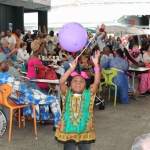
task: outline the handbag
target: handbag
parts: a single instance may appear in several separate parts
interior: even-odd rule
[[[36,79],[45,79],[54,80],[58,79],[55,71],[53,68],[49,68],[45,66],[39,66],[37,69],[37,74]]]

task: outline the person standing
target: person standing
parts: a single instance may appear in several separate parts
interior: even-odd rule
[[[54,31],[51,30],[48,36],[47,37],[48,50],[50,54],[52,54],[54,49],[55,49],[56,46],[58,42],[58,38],[54,35]]]
[[[70,63],[71,64],[69,69],[64,73],[59,82],[60,88],[62,95],[62,101],[63,105],[61,121],[58,125],[55,135],[56,140],[61,143],[64,143],[64,150],[75,150],[77,145],[79,149],[80,150],[90,150],[91,144],[95,142],[95,136],[93,118],[93,108],[96,92],[97,92],[100,80],[100,73],[99,60],[100,52],[96,50],[95,55],[95,59],[93,56],[92,59],[93,63],[95,67],[94,69],[95,71],[95,77],[94,82],[91,86],[87,83],[89,83],[89,78],[86,72],[77,73],[75,70],[77,66],[78,62],[78,58],[77,58]],[[67,88],[66,84],[65,84],[68,79],[69,78],[70,78],[69,83]]]
[[[40,32],[38,34],[38,40],[40,41],[41,45],[40,46],[41,54],[47,56],[47,51],[46,42],[44,38],[43,39],[43,34],[44,33]]]
[[[31,49],[31,41],[32,43],[34,39],[33,38],[31,34],[31,31],[29,30],[24,39],[24,42],[28,43],[27,44],[27,52],[30,54],[32,50]]]
[[[1,40],[1,39],[5,37],[5,32],[4,31],[0,31],[0,42]],[[1,46],[1,41],[0,44]]]
[[[20,31],[18,29],[14,32],[15,33],[11,35],[16,39],[15,49],[16,47],[18,50],[19,47],[19,43]]]
[[[11,30],[8,29],[7,32],[7,36],[5,38],[7,39],[8,43],[12,43],[16,45],[16,40],[14,36],[12,36],[12,34]]]

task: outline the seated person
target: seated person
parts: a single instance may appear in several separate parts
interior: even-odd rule
[[[17,60],[20,61],[22,61],[27,67],[27,62],[29,58],[29,54],[28,54],[26,49],[27,47],[27,43],[25,42],[21,42],[20,44],[20,48],[18,49],[17,56]]]
[[[144,73],[140,74],[136,74],[136,78],[137,76],[140,80],[139,81],[138,91],[135,93],[139,94],[147,92],[150,92],[150,73]],[[136,67],[144,67],[145,65],[142,61],[144,60],[142,59],[140,60],[138,56],[140,55],[140,51],[137,47],[133,47],[133,48],[130,52],[130,54],[134,60],[138,63],[138,66]],[[129,62],[131,67],[134,67],[133,63],[130,61]]]
[[[109,46],[108,48],[107,46],[103,48],[103,52],[101,57],[100,60],[100,64],[101,66],[105,63],[111,58],[109,58],[110,52]]]
[[[38,55],[41,55],[42,51],[40,49],[40,42],[39,40],[35,40],[31,43],[31,47],[32,51],[30,57],[28,61],[28,67],[27,71],[28,69],[27,75],[26,77],[30,79],[26,79],[26,84],[28,88],[33,87],[38,90],[40,91],[43,90],[47,89],[48,85],[47,83],[40,83],[40,82],[38,83],[29,81],[32,79],[35,79],[37,75],[36,72],[36,68],[40,66],[44,66],[43,65],[41,61],[38,57]]]
[[[116,56],[115,58],[109,59],[106,63],[102,65],[102,68],[106,69],[108,68],[112,69],[117,70],[117,74],[113,79],[114,84],[116,84],[118,88],[118,90],[117,94],[119,98],[120,99],[122,104],[129,104],[128,91],[128,82],[126,74],[125,74],[128,70],[129,66],[128,62],[124,59],[124,52],[120,49],[118,49],[115,54]]]
[[[50,120],[49,111],[49,105],[51,108],[51,110],[53,114],[55,128],[57,126],[60,120],[60,109],[58,101],[58,99],[52,95],[48,95],[44,94],[41,92],[32,88],[29,89],[24,86],[21,82],[6,72],[9,70],[8,61],[7,61],[4,53],[0,53],[0,85],[7,84],[9,84],[12,88],[12,93],[9,97],[17,104],[19,105],[28,104],[34,104],[36,108],[36,119],[39,120],[39,116],[41,120]],[[30,107],[26,107],[28,108],[24,108],[23,111],[25,116],[31,115],[33,111],[32,110]],[[41,111],[42,113],[39,112],[39,105],[42,105],[42,109]]]
[[[59,56],[59,53],[61,49],[60,43],[57,43],[57,44],[53,52],[54,57],[55,56]]]
[[[64,63],[66,61],[70,60],[71,58],[71,57],[68,53],[68,51],[67,53],[61,45],[61,48],[59,54],[59,59]]]
[[[134,46],[132,50],[129,52],[131,56],[139,65],[139,66],[144,67],[145,66],[143,62],[142,54],[140,52],[139,48],[136,46]],[[132,64],[132,63],[133,62],[129,61],[131,67]]]
[[[14,64],[12,60],[8,60],[9,69],[7,73],[14,77],[14,78],[19,80],[20,82],[21,80],[21,84],[22,82],[25,86],[25,84],[23,77],[22,79],[19,71],[21,70],[19,69],[14,68]]]
[[[81,51],[77,52],[70,58],[71,59],[63,63],[63,65],[65,72],[70,68],[70,67],[69,63],[73,61],[80,53],[80,52]],[[78,65],[79,65],[79,70],[81,73],[82,67],[80,61]],[[81,58],[77,59],[80,60],[80,59]]]
[[[1,41],[2,44],[0,48],[0,52],[3,52],[6,56],[7,59],[9,60],[9,59],[13,61],[16,63],[14,63],[14,67],[18,69],[19,67],[22,71],[23,68],[21,64],[19,64],[23,62],[21,61],[15,62],[16,60],[15,59],[16,54],[17,50],[16,48],[15,50],[15,46],[10,47],[13,48],[11,50],[8,48],[9,44],[7,39],[5,38],[4,37]]]

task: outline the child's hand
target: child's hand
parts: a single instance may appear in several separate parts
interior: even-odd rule
[[[78,63],[78,58],[77,58],[70,63],[70,69],[71,67],[74,71]]]
[[[94,66],[99,66],[99,62],[100,52],[98,49],[96,52],[95,50],[95,57],[96,58],[92,57],[92,60],[94,64]]]

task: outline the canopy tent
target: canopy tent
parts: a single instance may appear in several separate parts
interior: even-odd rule
[[[85,28],[87,32],[95,33],[97,32],[93,29],[87,28]]]
[[[150,34],[150,30],[146,29],[142,29],[133,27],[123,26],[117,25],[113,25],[111,26],[106,26],[106,32],[109,33],[117,34],[119,32],[123,32],[125,34],[132,34],[137,35]],[[96,32],[99,28],[99,25],[96,29]]]
[[[52,3],[51,4],[52,8],[53,6],[57,6],[72,5],[79,5],[77,6],[88,4],[92,5],[97,4],[105,4],[112,3],[110,4],[115,3],[131,3],[131,0],[54,0],[50,2]],[[132,0],[132,3],[147,2],[149,2],[149,0]]]
[[[93,28],[97,26],[98,25],[102,25],[100,24],[104,23],[107,25],[117,25],[118,21],[118,20],[121,16],[136,15],[136,16],[140,14],[145,15],[146,15],[150,14],[150,3],[138,3],[134,4],[134,1],[133,3],[129,3],[125,4],[121,3],[121,4],[106,4],[86,6],[78,6],[80,7],[72,6],[72,7],[68,5],[65,7],[59,7],[55,9],[52,9],[51,12],[48,13],[49,22],[47,23],[52,27],[61,27],[65,24],[69,22],[76,22],[81,23],[84,27],[89,28]],[[103,12],[107,12],[107,10],[110,10],[111,14],[111,16],[110,13],[105,13]],[[63,0],[60,2],[61,4]],[[134,12],[133,10],[134,7]]]

